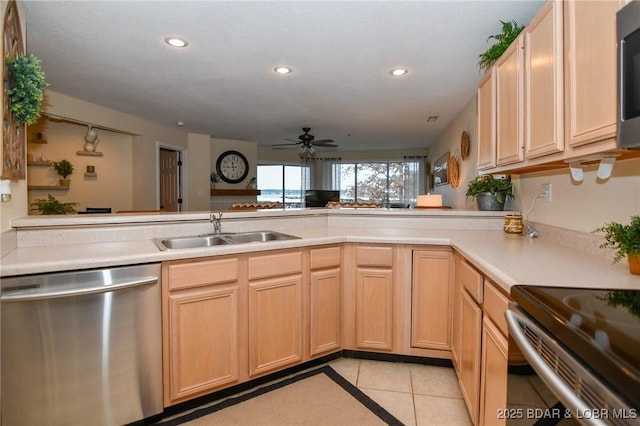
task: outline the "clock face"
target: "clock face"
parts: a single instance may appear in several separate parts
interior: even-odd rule
[[[230,183],[238,183],[245,179],[248,174],[249,170],[248,160],[246,158],[243,154],[237,151],[226,151],[219,156],[217,160],[216,167],[217,172],[223,181]]]

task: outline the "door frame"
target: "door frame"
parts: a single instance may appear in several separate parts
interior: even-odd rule
[[[179,168],[179,178],[180,184],[178,189],[179,191],[179,196],[182,200],[182,202],[179,206],[179,212],[188,211],[188,200],[186,188],[188,187],[188,175],[187,171],[188,163],[188,149],[182,146],[165,143],[160,141],[156,141],[155,156],[155,162],[156,176],[155,180],[156,188],[156,206],[160,209],[160,152],[161,148],[179,152],[182,164]]]

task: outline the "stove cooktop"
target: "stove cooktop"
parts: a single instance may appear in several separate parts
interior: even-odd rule
[[[562,344],[620,395],[624,395],[634,407],[640,407],[640,290],[599,290],[579,288],[538,287],[532,286],[513,286],[511,292],[513,300]]]

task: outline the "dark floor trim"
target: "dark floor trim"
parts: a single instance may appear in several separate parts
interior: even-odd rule
[[[387,424],[393,426],[401,426],[402,423],[382,407],[328,366],[324,366],[314,370],[303,372],[294,376],[264,387],[259,388],[252,392],[236,397],[230,398],[212,406],[196,410],[178,418],[164,422],[158,423],[158,425],[165,426],[177,426],[248,400],[315,375],[320,374],[325,374],[337,384],[341,387]]]

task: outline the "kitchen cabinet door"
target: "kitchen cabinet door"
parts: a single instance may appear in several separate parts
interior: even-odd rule
[[[240,301],[244,291],[238,280],[240,264],[238,257],[223,257],[173,261],[162,263],[163,350],[163,381],[165,406],[185,401],[246,379],[247,371],[241,371],[242,360],[247,358],[240,353],[241,329],[245,324]]]
[[[565,45],[565,114],[566,137],[570,146],[578,146],[615,137],[617,128],[616,116],[617,106],[616,12],[623,6],[624,1],[591,1],[577,0],[564,3]]]
[[[303,352],[302,263],[302,254],[300,250],[293,250],[249,257],[249,375],[256,376],[286,366],[301,362],[303,358]]]
[[[412,301],[411,346],[419,348],[445,350],[450,350],[452,306],[452,253],[427,250],[417,250],[413,252],[412,291]]]
[[[524,47],[523,36],[519,36],[495,64],[496,84],[496,118],[497,122],[496,141],[496,162],[499,166],[521,162],[524,158]]]
[[[483,321],[482,332],[482,352],[481,375],[482,379],[481,383],[480,398],[480,425],[493,426],[505,425],[506,421],[504,416],[498,416],[499,412],[507,407],[508,352],[508,343],[506,338],[489,318],[485,317]]]
[[[206,393],[237,381],[239,376],[238,349],[238,285],[221,285],[193,289],[169,295],[168,300],[169,314],[169,388],[168,403],[173,403]]]
[[[478,135],[478,149],[477,166],[478,170],[483,170],[492,168],[496,166],[496,83],[494,67],[491,67],[480,83],[478,88],[477,99]]]
[[[564,148],[563,124],[564,120],[563,107],[563,36],[562,1],[549,1],[544,4],[539,12],[524,30],[525,58],[525,158],[534,158],[557,152],[561,152]]]
[[[392,271],[383,269],[358,268],[356,272],[356,343],[358,348],[367,349],[389,351],[393,350],[393,286]]]
[[[340,349],[341,343],[341,284],[341,270],[337,268],[317,271],[312,271],[310,279],[310,324],[311,328],[310,333],[310,354],[313,356]]]
[[[480,307],[467,291],[463,290],[461,294],[461,315],[460,320],[461,334],[458,377],[462,394],[472,420],[473,424],[477,424],[479,414],[481,353],[482,337],[482,311]]]

